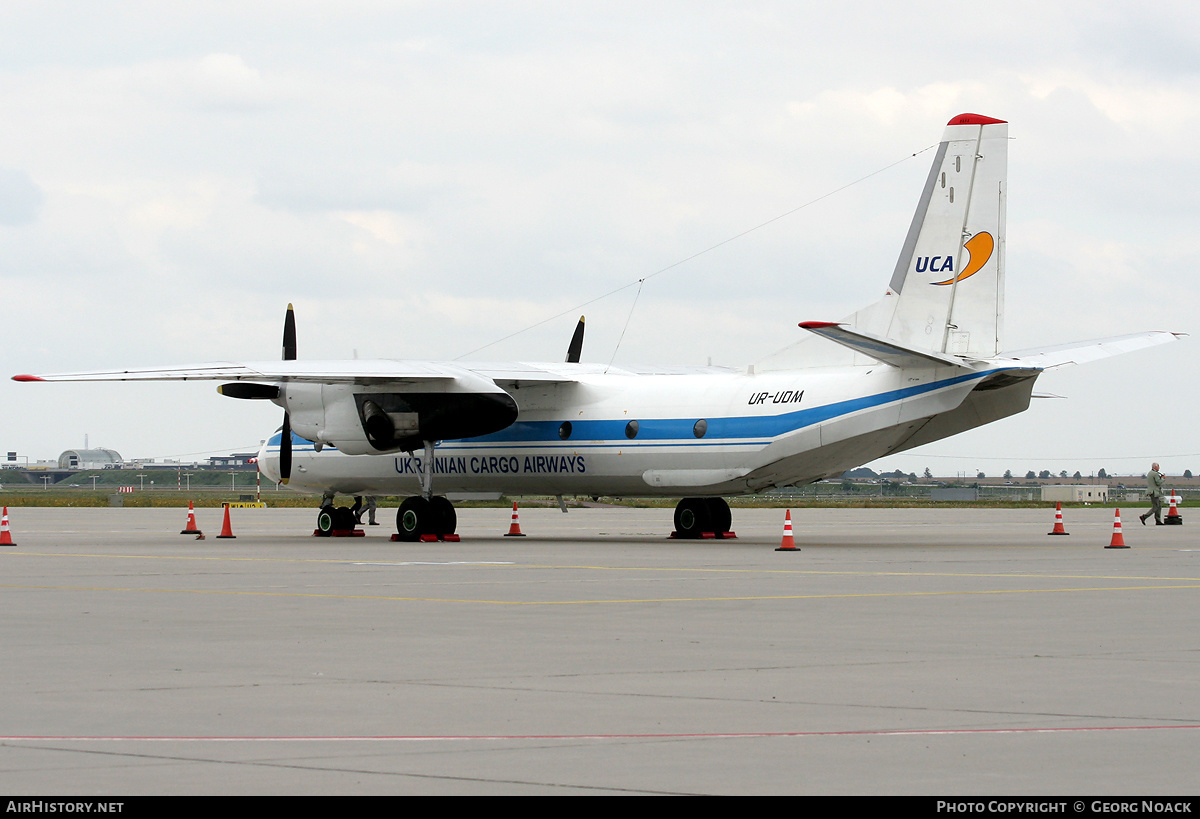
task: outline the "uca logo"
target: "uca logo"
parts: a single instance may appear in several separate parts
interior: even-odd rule
[[[963,246],[969,253],[968,263],[960,273],[942,281],[929,283],[936,286],[949,285],[968,278],[978,272],[990,259],[994,251],[995,243],[991,234],[985,231],[981,231],[970,238]],[[916,272],[921,273],[928,271],[932,273],[954,273],[954,256],[926,256],[916,258]]]

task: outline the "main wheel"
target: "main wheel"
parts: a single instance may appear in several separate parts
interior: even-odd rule
[[[420,539],[421,535],[428,533],[433,533],[434,515],[430,501],[421,496],[414,496],[404,499],[397,513],[397,526],[398,536],[401,541],[414,542]]]
[[[338,507],[334,510],[334,529],[338,531],[352,531],[355,527],[355,517],[350,508],[344,506]]]
[[[709,504],[705,498],[684,498],[677,505],[674,515],[675,530],[678,537],[691,539],[699,538],[702,532],[713,531]]]
[[[318,515],[316,528],[320,536],[329,537],[335,527],[335,520],[336,512],[335,508],[331,504],[320,507]]]
[[[712,530],[718,535],[731,530],[732,521],[730,508],[725,500],[719,497],[705,499],[713,529]]]
[[[429,500],[432,516],[432,533],[442,536],[455,533],[456,525],[456,512],[451,502],[445,496],[435,496]]]

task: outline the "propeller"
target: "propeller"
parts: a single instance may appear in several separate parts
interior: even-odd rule
[[[285,485],[289,483],[292,463],[292,437],[289,414],[285,408],[281,434],[279,458],[280,483]],[[296,344],[296,330],[293,306],[290,302],[286,312],[283,333],[282,360],[287,361],[297,360]]]
[[[581,316],[578,322],[569,345],[565,361],[568,363],[579,363],[581,356],[584,333],[585,318]]]

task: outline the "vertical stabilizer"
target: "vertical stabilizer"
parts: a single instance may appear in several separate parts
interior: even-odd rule
[[[872,309],[872,324],[890,339],[913,348],[975,358],[993,357],[1000,349],[1003,303],[1008,124],[1004,121],[974,114],[962,114],[949,121],[939,146],[884,301]]]

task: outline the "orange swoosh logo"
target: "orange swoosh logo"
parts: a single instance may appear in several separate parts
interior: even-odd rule
[[[977,273],[990,259],[994,250],[995,243],[991,234],[987,232],[978,232],[963,245],[969,254],[969,261],[963,270],[955,277],[939,282],[931,283],[935,285],[946,285],[963,280]]]

